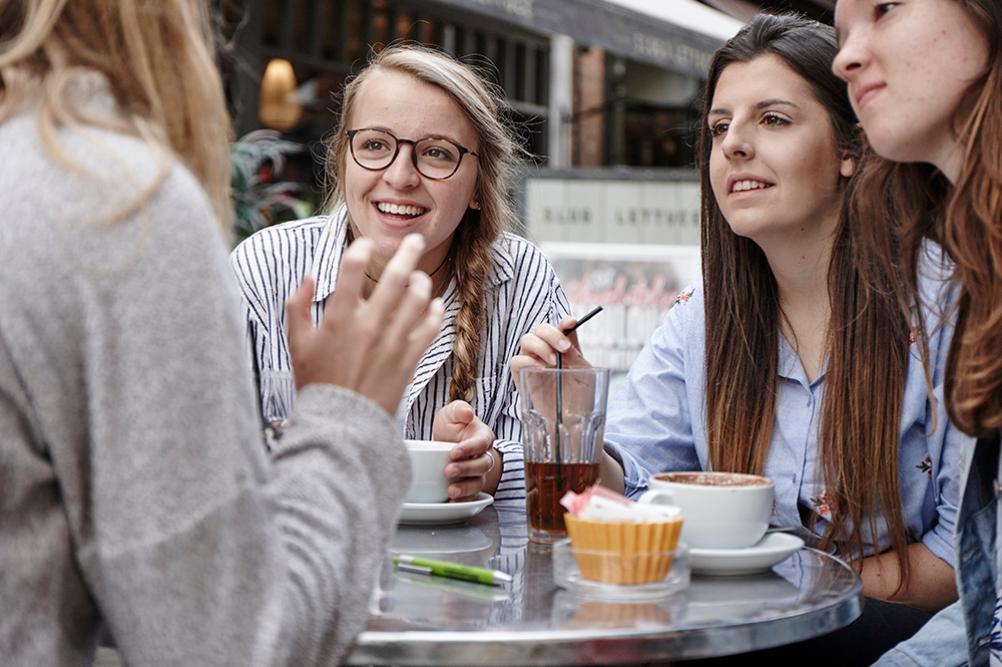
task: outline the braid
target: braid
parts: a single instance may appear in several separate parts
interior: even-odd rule
[[[453,348],[454,363],[450,393],[450,400],[464,400],[472,404],[476,397],[475,382],[478,362],[480,354],[480,341],[485,322],[484,286],[487,282],[493,237],[478,232],[479,215],[471,210],[460,226],[455,245],[455,266],[458,295],[461,305],[456,320],[456,337]]]

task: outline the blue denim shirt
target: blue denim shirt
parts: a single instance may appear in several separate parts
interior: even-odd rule
[[[999,494],[999,443],[997,438],[978,440],[968,464],[965,484],[956,527],[956,542],[959,564],[956,570],[960,600],[939,613],[914,636],[888,652],[875,664],[881,667],[943,667],[965,665],[980,666],[989,665],[993,611],[996,601],[996,574],[997,552],[996,537]]]
[[[705,423],[705,339],[702,289],[685,290],[635,362],[608,412],[605,438],[608,451],[623,463],[627,495],[636,496],[646,489],[649,476],[663,471],[708,469],[708,453]],[[940,326],[941,315],[952,301],[937,247],[933,245],[921,265],[920,286],[927,312],[925,325],[929,335],[929,353],[937,395],[936,415],[929,399],[923,365],[914,342],[903,396],[899,462],[903,517],[907,531],[948,564],[954,565],[953,532],[960,488],[961,456],[974,442],[949,424],[941,398],[946,357],[953,328],[952,321]],[[775,482],[776,497],[772,524],[796,533],[814,545],[827,527],[831,513],[824,490],[817,440],[825,374],[809,382],[797,355],[787,341],[780,336],[775,424],[764,473]],[[864,556],[884,552],[892,546],[884,522],[878,520],[876,540],[864,529]],[[816,514],[813,532],[804,526],[803,513]]]

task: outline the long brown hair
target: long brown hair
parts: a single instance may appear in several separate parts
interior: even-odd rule
[[[886,267],[899,263],[907,281],[899,296],[905,310],[918,300],[917,276],[922,240],[930,237],[940,242],[955,265],[953,277],[959,288],[957,323],[948,358],[946,377],[946,399],[949,416],[961,430],[975,436],[1002,428],[1002,149],[1002,7],[997,0],[958,0],[980,29],[990,49],[986,70],[973,82],[953,124],[964,159],[958,179],[952,188],[945,177],[929,164],[898,164],[869,153],[855,190],[854,204],[861,216],[874,222],[865,232],[882,237],[884,227],[897,230],[900,247],[890,247],[881,254]]]
[[[0,121],[21,109],[32,100],[39,100],[39,133],[49,153],[62,164],[72,167],[59,149],[54,130],[60,125],[87,124],[132,134],[178,157],[203,186],[225,230],[230,220],[228,139],[231,130],[221,83],[214,61],[208,9],[204,0],[89,0],[85,2],[61,0],[8,0],[0,4]],[[69,99],[74,80],[84,73],[101,72],[124,117],[94,117],[75,107]],[[160,181],[139,195],[129,211],[144,203]]]
[[[492,246],[504,232],[514,228],[515,215],[508,193],[516,169],[518,150],[507,122],[508,111],[500,91],[471,67],[442,52],[424,46],[397,44],[386,48],[374,55],[365,69],[344,87],[339,124],[327,148],[327,173],[333,184],[327,208],[329,212],[345,201],[344,172],[348,146],[346,134],[354,102],[361,87],[371,72],[381,69],[399,71],[440,88],[452,97],[469,119],[479,138],[478,178],[476,188],[480,210],[469,208],[456,231],[450,250],[461,307],[456,319],[457,334],[453,348],[454,362],[449,399],[462,399],[472,403],[475,397],[475,382],[481,349],[481,336],[486,324],[485,287],[491,266]]]
[[[792,15],[759,15],[714,55],[709,71],[700,137],[699,155],[702,186],[702,221],[701,244],[706,316],[706,420],[710,462],[715,469],[759,473],[764,470],[776,418],[779,326],[782,318],[777,285],[763,251],[752,241],[732,232],[712,193],[709,176],[712,135],[706,123],[719,77],[728,65],[771,54],[779,57],[808,83],[817,99],[827,110],[839,152],[857,156],[860,142],[845,86],[829,69],[838,48],[833,28]],[[863,281],[854,260],[868,251],[855,242],[847,201],[844,197],[827,274],[831,313],[827,338],[827,366],[818,440],[819,454],[832,520],[821,540],[823,549],[834,544],[842,555],[862,554],[864,522],[876,540],[876,515],[883,514],[902,570],[902,583],[907,578],[906,539],[898,481],[901,405],[908,363],[908,325],[895,297],[893,274],[872,273]]]

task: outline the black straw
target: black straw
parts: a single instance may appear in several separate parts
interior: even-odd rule
[[[579,319],[578,319],[576,324],[572,327],[562,331],[566,335],[572,333],[582,325],[603,310],[603,306],[599,305]],[[559,361],[559,354],[558,359]]]
[[[561,435],[560,435],[562,423],[562,382],[561,375],[559,371],[556,375],[556,416],[554,437],[555,457],[557,465],[556,468],[556,482],[558,486],[561,484],[560,472],[561,456]],[[580,318],[573,327],[561,331],[566,335],[574,332],[583,324],[603,310],[603,306],[599,305]],[[558,351],[556,355],[557,359],[556,367],[558,371],[562,369],[562,354]]]

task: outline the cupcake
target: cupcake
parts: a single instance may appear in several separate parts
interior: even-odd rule
[[[682,525],[678,507],[637,503],[602,487],[592,486],[580,494],[569,492],[560,501],[568,511],[564,516],[572,550],[583,578],[604,583],[627,585],[641,585],[663,580],[669,572]]]

